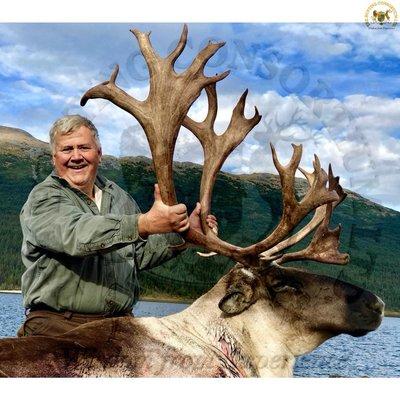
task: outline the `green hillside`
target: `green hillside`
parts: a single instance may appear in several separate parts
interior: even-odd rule
[[[382,297],[390,310],[400,310],[399,270],[400,248],[398,240],[400,233],[400,213],[373,203],[353,193],[349,193],[347,199],[335,210],[332,226],[342,223],[341,250],[350,253],[351,261],[347,266],[333,266],[301,262],[302,266],[348,281],[369,289]],[[31,137],[32,141],[4,136],[0,127],[0,217],[2,222],[0,226],[0,289],[18,289],[23,268],[19,256],[21,240],[19,224],[19,212],[31,189],[51,171],[50,155],[43,143]],[[212,210],[218,217],[221,237],[233,243],[243,245],[253,243],[266,235],[278,221],[281,211],[281,199],[278,177],[270,174],[257,174],[238,176],[221,173],[215,185]],[[206,259],[198,257],[192,249],[161,267],[141,273],[142,295],[182,297],[188,299],[195,298],[207,290],[232,266],[233,262],[221,256]],[[142,157],[127,157],[123,158],[105,157],[100,172],[117,183],[135,198],[143,210],[148,210],[153,201],[153,185],[155,181],[150,159]],[[201,167],[191,163],[175,163],[175,179],[178,199],[192,209],[197,201]],[[296,188],[299,194],[304,193],[307,182],[298,178]],[[30,134],[24,133],[27,140]]]

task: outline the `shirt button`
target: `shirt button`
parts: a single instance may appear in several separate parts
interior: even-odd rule
[[[132,240],[134,238],[132,236],[128,236],[128,240]]]
[[[103,243],[99,246],[102,248],[106,247],[105,246],[105,244]]]

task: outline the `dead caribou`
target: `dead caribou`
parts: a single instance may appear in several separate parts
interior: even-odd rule
[[[254,117],[247,119],[244,114],[246,90],[233,111],[229,126],[223,135],[215,135],[214,127],[217,111],[216,82],[226,77],[228,72],[207,78],[203,72],[205,64],[224,43],[209,43],[196,57],[188,69],[179,74],[174,71],[174,63],[186,46],[187,30],[185,26],[177,47],[164,59],[153,50],[148,34],[133,30],[150,72],[150,92],[146,101],[138,101],[116,86],[118,65],[109,80],[87,91],[80,102],[83,106],[88,99],[105,98],[132,114],[142,126],[150,144],[156,174],[164,203],[175,204],[176,198],[172,175],[172,162],[175,143],[180,127],[184,126],[196,135],[204,149],[204,165],[200,194],[204,234],[191,230],[184,235],[188,242],[226,256],[238,263],[207,293],[182,312],[163,318],[115,318],[89,323],[58,337],[31,337],[0,340],[0,375],[19,377],[51,376],[74,377],[101,376],[185,376],[210,377],[291,376],[296,356],[310,352],[326,340],[341,333],[359,336],[376,329],[381,324],[384,303],[372,293],[338,280],[282,265],[290,261],[306,259],[330,264],[347,264],[349,255],[338,252],[340,228],[328,229],[332,210],[346,197],[331,169],[326,174],[316,157],[312,174],[299,167],[303,147],[293,145],[293,155],[286,167],[280,163],[272,145],[272,156],[282,184],[283,210],[279,224],[267,237],[255,244],[244,248],[225,242],[210,230],[204,219],[210,210],[212,192],[217,174],[226,158],[261,119],[256,108]],[[210,105],[204,122],[196,122],[187,116],[188,110],[204,88]],[[309,184],[308,193],[299,201],[295,197],[294,180],[297,169],[303,172]],[[284,251],[314,231],[314,237],[305,249],[290,253]],[[308,224],[291,236],[291,232],[312,210],[315,214]]]

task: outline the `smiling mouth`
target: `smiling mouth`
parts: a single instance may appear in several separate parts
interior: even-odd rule
[[[77,170],[77,171],[81,170],[87,166],[88,165],[81,165],[77,166],[68,166],[69,169]]]

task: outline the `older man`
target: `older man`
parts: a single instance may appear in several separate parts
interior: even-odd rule
[[[190,224],[196,229],[200,229],[199,217],[200,207],[199,203],[189,218],[184,204],[170,206],[163,204],[157,184],[154,193],[155,201],[148,213],[142,213],[133,199],[115,183],[97,174],[102,153],[97,130],[90,120],[78,115],[62,117],[55,122],[50,131],[50,140],[54,172],[33,189],[21,212],[20,220],[23,233],[22,260],[27,269],[22,278],[22,290],[24,298],[24,305],[28,311],[26,320],[18,332],[18,336],[37,335],[58,335],[90,321],[111,316],[132,315],[132,307],[138,296],[138,271],[157,266],[178,254],[184,242],[178,233],[187,230]],[[208,216],[209,226],[216,226],[215,216]]]

